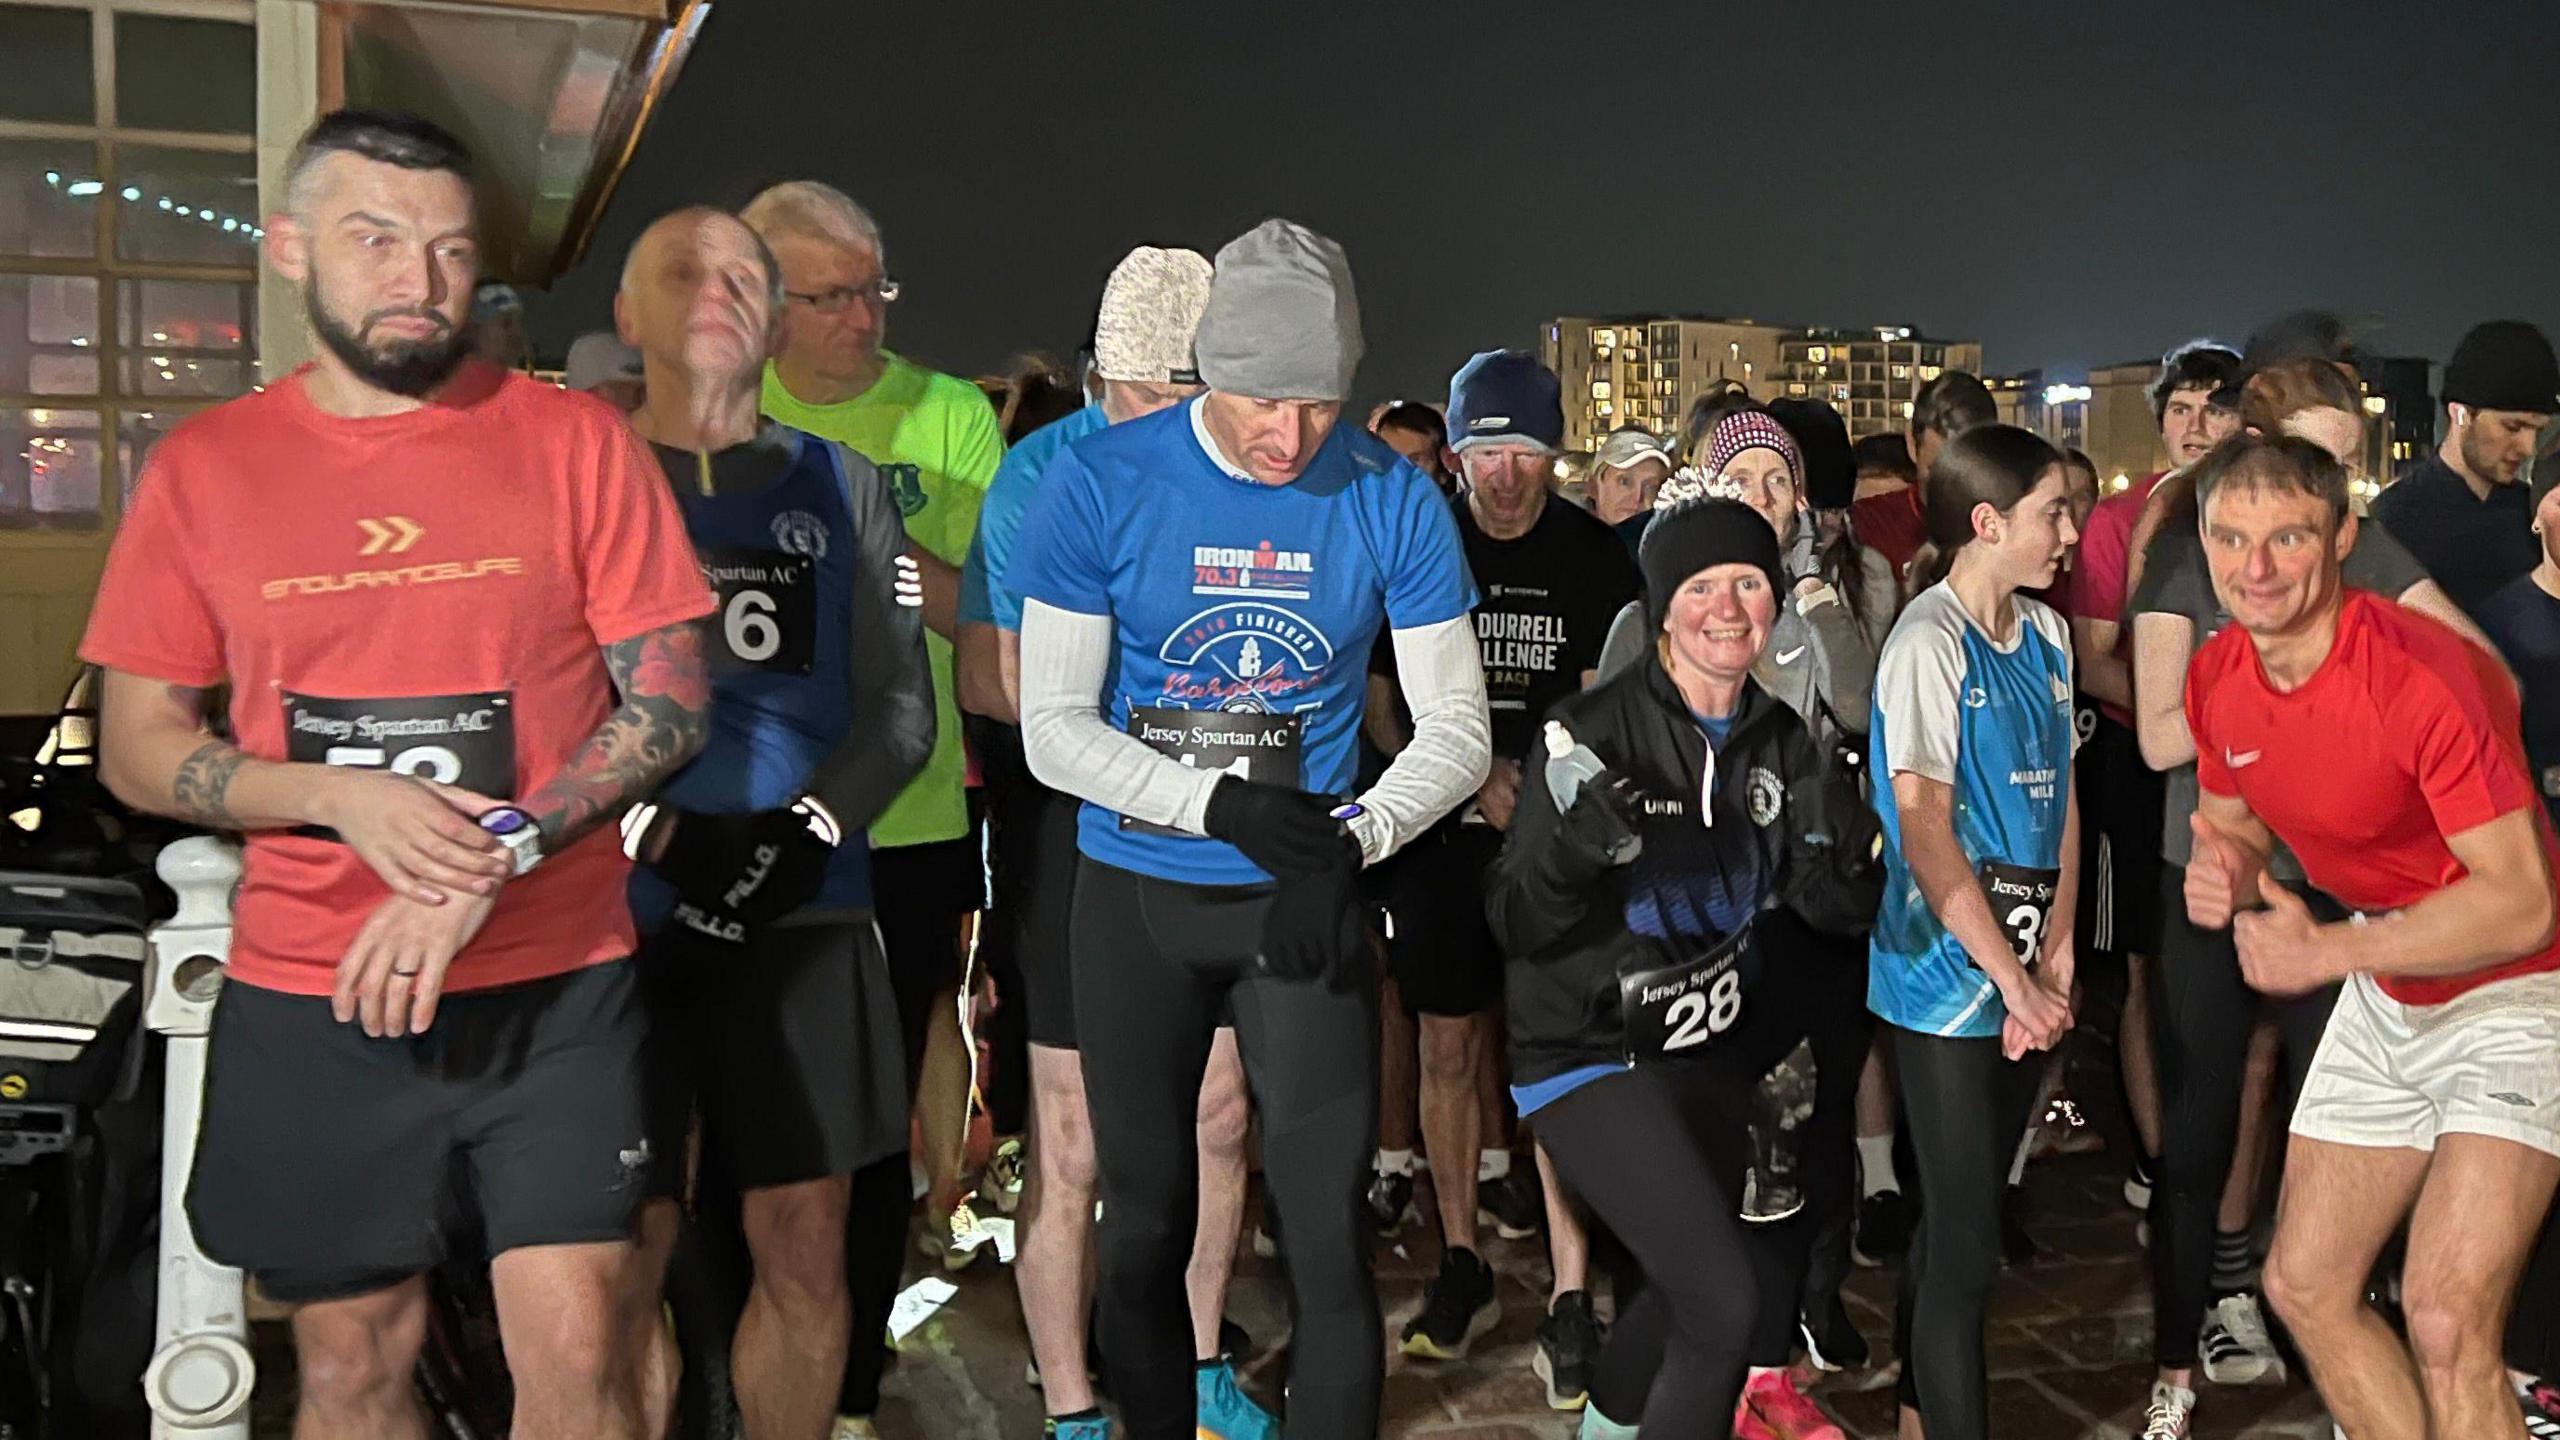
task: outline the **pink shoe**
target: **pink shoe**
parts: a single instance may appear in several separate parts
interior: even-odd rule
[[[1747,1398],[1738,1401],[1731,1432],[1732,1440],[1788,1440],[1783,1434],[1766,1424]]]
[[[1749,1432],[1738,1423],[1735,1433],[1738,1440],[1747,1435],[1765,1436],[1775,1440],[1846,1440],[1844,1433],[1815,1403],[1800,1392],[1784,1370],[1755,1375],[1746,1382],[1741,1410],[1758,1424]]]

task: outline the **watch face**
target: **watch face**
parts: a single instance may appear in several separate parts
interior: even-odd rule
[[[479,819],[478,824],[487,832],[502,837],[511,836],[532,827],[532,816],[522,810],[509,807],[485,812]]]

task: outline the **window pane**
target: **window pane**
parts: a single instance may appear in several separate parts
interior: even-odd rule
[[[259,218],[253,156],[246,153],[217,153],[145,147],[120,148],[116,186],[121,208],[117,252],[122,259],[249,266],[256,264],[256,225]]]
[[[0,529],[96,529],[100,522],[100,450],[98,413],[93,411],[0,409]]]
[[[90,18],[88,11],[0,5],[0,54],[8,57],[6,82],[0,84],[0,118],[53,123],[88,125],[96,124]]]
[[[191,409],[127,412],[121,419],[122,498],[128,507],[135,486],[151,448],[181,422],[195,412]]]
[[[89,277],[0,275],[0,393],[51,394],[93,394],[98,392],[99,376],[96,352],[97,281]]]
[[[119,284],[118,323],[124,352],[124,394],[161,396],[229,396],[244,392],[253,381],[251,366],[255,353],[256,290],[254,285],[131,279]]]
[[[95,225],[100,189],[92,189],[101,174],[93,145],[83,142],[37,141],[0,139],[0,255],[88,258],[96,252]]]
[[[122,128],[251,133],[255,131],[255,40],[251,26],[215,20],[126,15],[115,18],[117,121]]]

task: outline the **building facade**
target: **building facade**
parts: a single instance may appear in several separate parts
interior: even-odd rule
[[[1980,372],[1979,343],[1939,341],[1899,325],[1851,331],[1782,326],[1736,317],[1567,317],[1550,320],[1541,337],[1541,354],[1564,386],[1567,448],[1587,449],[1616,427],[1633,423],[1673,437],[1696,399],[1726,384],[1739,383],[1762,400],[1785,396],[1825,399],[1841,412],[1854,438],[1900,429],[1918,388],[1947,368]]]

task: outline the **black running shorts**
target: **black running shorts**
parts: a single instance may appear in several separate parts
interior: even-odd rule
[[[1443,822],[1417,839],[1398,857],[1386,884],[1385,906],[1390,921],[1389,966],[1406,1008],[1415,1013],[1446,1017],[1470,1016],[1492,1008],[1501,994],[1503,961],[1485,915],[1486,874],[1499,852],[1503,833],[1489,826]]]
[[[212,1017],[201,1131],[186,1205],[198,1239],[209,1257],[250,1272],[273,1299],[291,1302],[344,1298],[390,1287],[445,1260],[463,1214],[476,1215],[490,1254],[527,1246],[623,1241],[630,1237],[652,1151],[643,1131],[640,1073],[644,1026],[633,965],[618,961],[502,988],[445,997],[426,1035],[378,1039],[332,1017],[329,998],[290,995],[234,982],[223,987]]]
[[[863,967],[884,967],[873,926],[867,922],[776,926],[754,934],[744,946],[730,946],[672,927],[643,945],[638,967],[651,1030],[646,1088],[652,1166],[647,1193],[655,1197],[680,1194],[691,1127],[698,1114],[704,1148],[732,1184],[749,1190],[849,1174],[872,1156],[879,1127],[864,1100],[884,1084],[864,1059],[898,1042],[894,1013],[875,1017],[884,1028],[863,1034],[864,1010],[889,1010],[884,997],[865,1007],[856,987]],[[886,1087],[903,1096],[901,1066],[885,1070]],[[885,968],[871,993],[886,996]]]
[[[2085,852],[2091,860],[2083,872],[2082,908],[2090,923],[2086,933],[2090,949],[2111,954],[2157,955],[2160,936],[2160,882],[2164,864],[2161,841],[2165,793],[2164,778],[2145,763],[2132,730],[2102,716],[2075,759]]]

